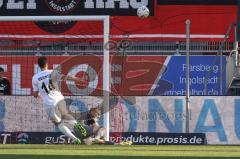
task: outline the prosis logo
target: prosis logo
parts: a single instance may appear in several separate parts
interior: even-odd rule
[[[79,5],[80,0],[45,0],[45,1],[47,5],[50,9],[52,11],[55,13],[62,14],[66,14],[71,12],[75,10],[74,9]]]

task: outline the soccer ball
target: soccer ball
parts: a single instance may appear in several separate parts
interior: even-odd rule
[[[145,6],[143,6],[137,9],[137,13],[138,17],[143,18],[147,18],[148,17],[150,13],[149,9]]]

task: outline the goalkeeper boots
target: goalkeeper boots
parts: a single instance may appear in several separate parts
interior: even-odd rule
[[[129,146],[133,144],[132,141],[123,141],[118,144],[122,146],[128,145]]]
[[[87,132],[83,125],[79,122],[77,122],[74,127],[76,130],[80,132],[80,134],[82,134],[85,138],[87,136]]]

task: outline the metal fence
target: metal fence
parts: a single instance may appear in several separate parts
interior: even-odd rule
[[[93,43],[91,42],[77,43],[55,42],[38,44],[37,46],[21,46],[15,45],[15,47],[1,47],[1,41],[0,43],[0,55],[33,55],[37,54],[48,55],[63,55],[67,54],[72,55],[76,55],[88,53],[101,54],[103,53],[103,47],[102,43],[98,42]],[[111,52],[123,52],[130,55],[162,55],[185,54],[186,46],[185,42],[175,41],[169,41],[167,42],[132,42],[131,46],[125,49],[121,49],[117,48]],[[204,42],[191,42],[190,45],[191,55],[202,55],[209,54],[213,55],[218,53],[221,42],[211,41]],[[223,49],[223,53],[228,54],[233,48],[233,42],[224,42]],[[7,45],[5,41],[4,46]]]

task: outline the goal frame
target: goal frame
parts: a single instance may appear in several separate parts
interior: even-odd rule
[[[35,21],[99,21],[103,22],[103,26],[104,30],[103,34],[103,46],[108,43],[109,39],[110,27],[110,16],[106,15],[100,16],[93,15],[91,16],[0,16],[0,22],[6,22]],[[104,126],[106,130],[105,136],[107,141],[109,141],[109,130],[110,132],[109,123],[109,107],[110,87],[110,61],[109,50],[103,47],[104,54],[103,61],[103,96],[104,102],[103,100],[104,108]]]

